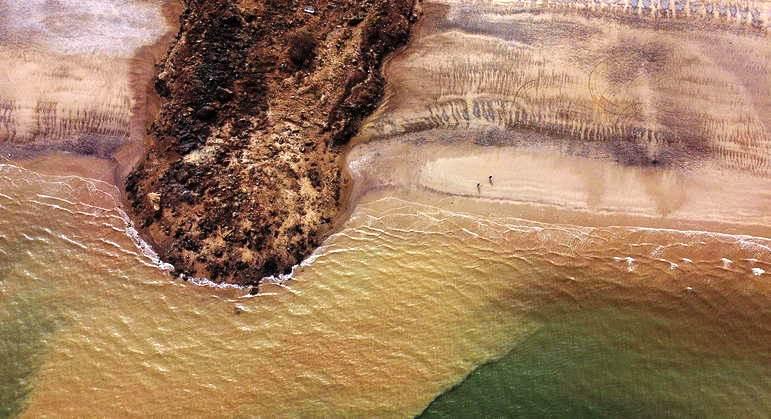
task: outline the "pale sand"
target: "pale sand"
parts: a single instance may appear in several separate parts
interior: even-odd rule
[[[534,152],[508,148],[477,149],[464,156],[446,157],[434,152],[435,158],[426,162],[419,170],[417,180],[419,185],[440,192],[497,199],[553,205],[569,209],[604,212],[619,212],[654,217],[739,223],[771,224],[771,191],[768,179],[755,177],[741,173],[713,170],[708,168],[685,171],[621,166],[615,163],[581,157],[567,156],[548,151]],[[492,186],[487,180],[491,174],[494,180]],[[477,182],[481,183],[480,192],[476,187]]]
[[[375,190],[402,190],[418,201],[428,203],[445,202],[452,197],[462,199],[465,211],[481,213],[502,213],[541,222],[586,225],[622,225],[725,232],[771,237],[771,190],[768,179],[740,172],[707,166],[691,170],[633,167],[598,158],[571,156],[546,148],[528,148],[430,144],[421,145],[379,142],[356,146],[349,156],[349,165],[355,181],[355,200]],[[493,185],[489,183],[488,176],[493,176]]]
[[[771,49],[767,31],[738,18],[709,18],[696,12],[664,17],[605,5],[574,2],[569,7],[541,2],[465,0],[427,3],[424,18],[409,46],[387,65],[388,94],[384,104],[368,121],[347,158],[354,178],[354,201],[374,190],[399,190],[422,202],[463,202],[467,211],[504,213],[540,221],[586,225],[627,225],[726,232],[771,237],[771,100],[769,96]],[[749,5],[761,11],[765,28],[771,2],[754,2]]]
[[[4,17],[0,22],[0,58],[0,143],[2,157],[46,174],[90,176],[118,185],[143,155],[147,122],[154,118],[158,105],[151,83],[155,64],[164,53],[172,37],[180,6],[175,1],[159,0],[134,2],[125,0],[99,1],[67,1],[54,3],[35,0],[22,3],[0,1]]]

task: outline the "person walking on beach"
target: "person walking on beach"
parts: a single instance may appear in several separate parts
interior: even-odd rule
[[[479,183],[477,183],[476,188],[477,186],[478,194],[481,194],[481,184]]]
[[[493,186],[493,177],[491,174],[488,178],[488,180],[491,186],[492,184]]]

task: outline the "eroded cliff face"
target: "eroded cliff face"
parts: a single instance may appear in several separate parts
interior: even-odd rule
[[[146,158],[126,180],[128,207],[139,227],[167,261],[181,273],[221,282],[255,285],[264,277],[287,271],[311,252],[330,231],[344,201],[347,180],[341,165],[341,149],[381,98],[384,85],[380,70],[384,57],[407,40],[411,22],[416,19],[415,0],[344,0],[301,3],[281,0],[186,0],[179,34],[160,67],[154,87],[163,100],[159,117],[152,126]]]

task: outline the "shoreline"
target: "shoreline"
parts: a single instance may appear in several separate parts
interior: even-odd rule
[[[525,223],[584,228],[616,228],[634,230],[644,230],[667,231],[674,233],[720,235],[736,238],[746,238],[771,241],[771,228],[760,223],[739,223],[727,221],[678,218],[662,218],[654,216],[616,211],[601,211],[570,208],[554,204],[525,201],[511,201],[481,198],[465,195],[455,195],[424,189],[401,194],[394,194],[398,187],[386,187],[369,191],[358,204],[368,204],[385,199],[401,200],[416,205],[424,205],[452,213],[456,213],[481,217],[498,216],[502,218],[520,220]],[[451,201],[450,206],[442,206],[436,202],[444,203]]]
[[[151,125],[159,115],[162,102],[160,95],[155,91],[154,82],[158,67],[179,35],[181,15],[184,9],[183,0],[167,0],[162,7],[162,13],[170,29],[152,45],[141,47],[132,59],[140,68],[143,61],[153,63],[148,72],[144,73],[144,79],[135,79],[134,92],[141,92],[144,98],[144,106],[135,103],[132,121],[132,127],[137,134],[136,138],[119,151],[130,154],[122,157],[124,164],[119,163],[120,158],[113,155],[115,182],[120,194],[119,198],[127,218],[137,237],[131,239],[138,243],[143,243],[150,247],[154,256],[162,263],[167,264],[159,255],[156,243],[147,235],[143,233],[132,216],[130,202],[126,189],[126,184],[129,174],[140,164],[155,142],[154,138],[150,133]]]
[[[162,115],[162,104],[166,102],[174,113],[180,110],[182,104],[174,103],[175,97],[162,98],[158,93],[158,80],[154,74],[174,58],[169,56],[185,34],[184,29],[174,23],[180,16],[184,7],[180,1],[168,1],[163,6],[163,15],[171,28],[153,44],[139,48],[131,59],[130,85],[135,101],[132,107],[132,117],[130,123],[130,140],[121,146],[110,159],[55,151],[43,154],[28,161],[15,162],[24,167],[45,173],[52,167],[59,169],[65,166],[68,173],[76,173],[102,180],[111,179],[121,193],[120,197],[125,210],[142,239],[152,246],[164,262],[169,261],[182,272],[182,277],[213,278],[208,280],[215,284],[238,284],[246,287],[258,285],[263,279],[287,274],[306,261],[324,240],[341,229],[355,209],[355,205],[360,199],[373,190],[390,188],[389,181],[404,182],[404,179],[397,179],[401,174],[393,175],[393,167],[370,171],[381,176],[386,180],[374,179],[361,177],[357,180],[349,165],[349,159],[354,150],[385,138],[367,131],[369,122],[377,123],[380,115],[399,111],[399,90],[406,87],[390,82],[391,75],[393,64],[400,65],[410,57],[399,54],[415,44],[422,42],[424,37],[433,36],[432,25],[440,27],[450,11],[450,6],[436,3],[416,3],[409,20],[418,15],[423,16],[411,28],[412,34],[403,45],[376,59],[380,63],[366,75],[350,74],[345,82],[347,86],[343,95],[331,100],[336,104],[331,107],[330,116],[322,127],[312,121],[310,128],[302,126],[304,122],[293,118],[292,102],[278,103],[267,93],[264,105],[278,116],[276,121],[270,121],[271,116],[260,116],[247,122],[259,126],[248,130],[256,129],[259,133],[249,132],[251,145],[227,144],[220,136],[237,135],[238,124],[245,120],[243,109],[225,110],[232,105],[218,99],[216,103],[217,111],[228,112],[227,120],[223,125],[219,119],[212,122],[204,121],[204,125],[220,125],[213,133],[208,131],[204,144],[196,144],[191,152],[181,153],[174,149],[187,144],[180,144],[184,138],[172,138],[167,135],[159,135],[175,129],[175,123]],[[330,139],[318,156],[322,159],[331,159],[324,163],[326,170],[338,170],[337,179],[323,179],[324,189],[329,181],[333,193],[336,187],[335,205],[322,204],[327,217],[318,230],[309,232],[303,229],[313,226],[316,221],[294,223],[299,231],[278,231],[278,238],[287,235],[305,238],[304,251],[286,255],[274,266],[270,264],[272,259],[267,259],[268,269],[261,269],[261,273],[244,279],[239,273],[246,265],[233,265],[248,259],[252,262],[262,256],[248,248],[249,258],[239,259],[244,253],[235,252],[236,258],[217,256],[214,265],[221,270],[213,275],[209,272],[210,266],[199,263],[199,252],[184,248],[174,247],[175,235],[181,231],[179,221],[193,214],[197,219],[196,223],[219,222],[219,211],[213,219],[206,220],[206,205],[220,205],[230,197],[239,197],[238,193],[224,192],[202,206],[174,213],[177,205],[185,206],[187,198],[179,196],[166,199],[165,195],[179,195],[177,188],[179,180],[163,178],[170,173],[170,164],[178,158],[184,160],[193,155],[198,159],[202,150],[220,149],[215,156],[205,161],[211,165],[227,165],[219,160],[224,154],[230,161],[229,154],[241,147],[245,149],[253,148],[267,137],[272,141],[277,139],[276,145],[287,140],[285,133],[290,132],[288,139],[293,148],[299,142],[306,142],[298,149],[288,150],[267,145],[274,152],[266,161],[282,160],[286,154],[292,159],[305,152],[308,138],[321,137]],[[756,222],[740,223],[718,217],[705,218],[690,212],[683,214],[678,213],[680,203],[671,204],[661,191],[649,192],[650,198],[660,213],[656,215],[643,211],[639,203],[626,207],[619,205],[605,207],[591,202],[597,198],[587,197],[585,206],[581,199],[576,200],[557,191],[550,191],[548,186],[529,187],[540,195],[538,199],[518,196],[516,188],[508,191],[497,190],[502,196],[477,193],[473,190],[474,178],[482,175],[464,167],[469,164],[454,163],[445,168],[433,168],[439,176],[426,175],[424,166],[412,173],[417,166],[401,170],[414,176],[403,183],[418,190],[407,190],[407,194],[426,194],[437,197],[468,199],[471,206],[517,209],[516,213],[527,214],[524,218],[541,222],[574,220],[576,225],[601,226],[619,225],[642,228],[667,228],[700,231],[708,231],[735,235],[750,234],[757,237],[771,237],[771,232],[762,220]],[[702,162],[697,162],[695,168],[661,167],[647,167],[614,163],[605,155],[596,159],[592,164],[623,173],[648,170],[653,175],[665,177],[673,173],[677,176],[684,174],[693,177]],[[366,93],[364,98],[369,100],[364,107],[368,109],[375,108],[371,114],[362,121],[355,120],[365,114],[354,115],[354,119],[339,125],[339,120],[348,121],[347,117],[339,118],[334,117],[341,107],[345,108],[345,101],[357,93],[356,89],[362,86]],[[280,89],[294,89],[292,83],[301,86],[297,91],[299,96],[307,95],[305,88],[316,89],[319,83],[302,85],[305,80],[312,79],[314,71],[326,71],[324,67],[299,70],[300,76],[296,74],[290,76],[291,82],[282,81]],[[299,167],[289,164],[287,173],[275,172],[260,172],[264,175],[270,173],[274,175],[300,178],[299,187],[301,194],[307,185],[301,185],[302,178],[307,167]],[[488,148],[476,153],[468,153],[467,148],[458,147],[455,154],[464,154],[466,160],[483,159],[481,155],[489,151],[504,149],[506,145]],[[546,141],[541,149],[538,144],[528,146],[515,152],[531,152],[535,157],[552,152]],[[260,87],[270,91],[272,84],[278,83],[276,75],[269,72],[259,76],[267,78]],[[237,220],[221,223],[215,230],[234,227],[249,235],[247,229],[236,225]],[[448,181],[445,174],[450,171],[467,173],[464,179]],[[128,173],[136,169],[149,176],[150,181],[143,183],[140,176],[131,179]],[[217,248],[211,252],[230,252],[232,246],[220,244],[226,240],[217,238]],[[150,164],[155,166],[146,170],[142,167],[145,159],[153,154],[162,155]],[[189,246],[196,246],[206,241],[197,236],[185,237]],[[139,183],[138,189],[148,189],[133,195],[123,187]],[[278,215],[271,214],[266,218],[291,217],[297,214],[290,209]],[[607,194],[590,185],[586,185],[588,195],[595,194],[602,196]],[[407,137],[430,135],[434,130],[406,133]],[[286,51],[278,51],[280,44],[270,52],[281,59]],[[168,125],[160,128],[156,125],[152,134],[145,131],[159,121]],[[271,205],[270,198],[283,199],[274,195],[266,198],[260,205]],[[246,13],[243,20],[263,18]],[[561,161],[573,159],[577,156],[561,155]],[[322,94],[318,104],[330,102]],[[360,80],[359,85],[348,86],[351,80]],[[305,214],[308,206],[299,208],[299,213]],[[347,135],[354,135],[350,140],[339,140]],[[194,223],[183,223],[182,227],[188,226],[197,227]],[[278,19],[293,17],[289,15],[269,18]],[[287,112],[290,117],[285,119],[280,112]],[[305,106],[302,110],[309,111],[312,106]],[[160,212],[152,207],[156,205],[162,208]],[[320,60],[328,60],[331,56],[323,56]],[[583,194],[579,187],[574,193]],[[542,166],[540,172],[549,173]],[[375,93],[368,92],[374,85]],[[165,213],[167,208],[171,208],[172,213]],[[215,180],[220,186],[224,180]],[[531,138],[539,134],[526,134]],[[735,198],[725,202],[738,202]],[[150,197],[158,196],[157,202]],[[281,129],[285,121],[286,130]],[[154,68],[150,63],[158,63]],[[337,128],[329,127],[337,123]],[[285,70],[280,76],[287,75]],[[322,44],[318,49],[325,49]],[[290,178],[290,185],[295,181]],[[221,149],[226,149],[225,155]],[[190,240],[198,242],[191,244]],[[526,144],[530,139],[521,143]],[[196,65],[206,63],[202,61]],[[188,107],[187,114],[191,113]],[[363,77],[364,81],[357,79]]]

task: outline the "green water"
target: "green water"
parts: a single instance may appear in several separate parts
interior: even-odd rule
[[[0,418],[18,416],[24,409],[27,398],[34,389],[34,378],[44,360],[50,336],[56,332],[61,321],[53,283],[41,281],[31,274],[29,269],[36,269],[41,265],[32,255],[33,250],[41,250],[56,251],[45,246],[29,247],[16,245],[6,236],[0,234]],[[0,230],[7,231],[5,220],[0,222]]]
[[[0,364],[0,417],[11,417],[20,413],[24,407],[24,402],[32,388],[32,380],[41,363],[46,346],[46,338],[56,329],[56,320],[53,315],[47,313],[41,296],[28,293],[24,295],[18,295],[0,305]]]
[[[548,320],[541,327],[502,358],[482,366],[471,373],[464,381],[435,400],[419,417],[562,417],[566,418],[611,417],[635,418],[686,417],[768,417],[771,411],[768,395],[771,391],[771,369],[768,348],[742,339],[730,344],[724,339],[714,341],[719,343],[710,348],[710,339],[736,333],[727,325],[715,324],[711,327],[701,322],[699,328],[693,327],[686,313],[659,314],[642,308],[617,307],[563,313]]]

